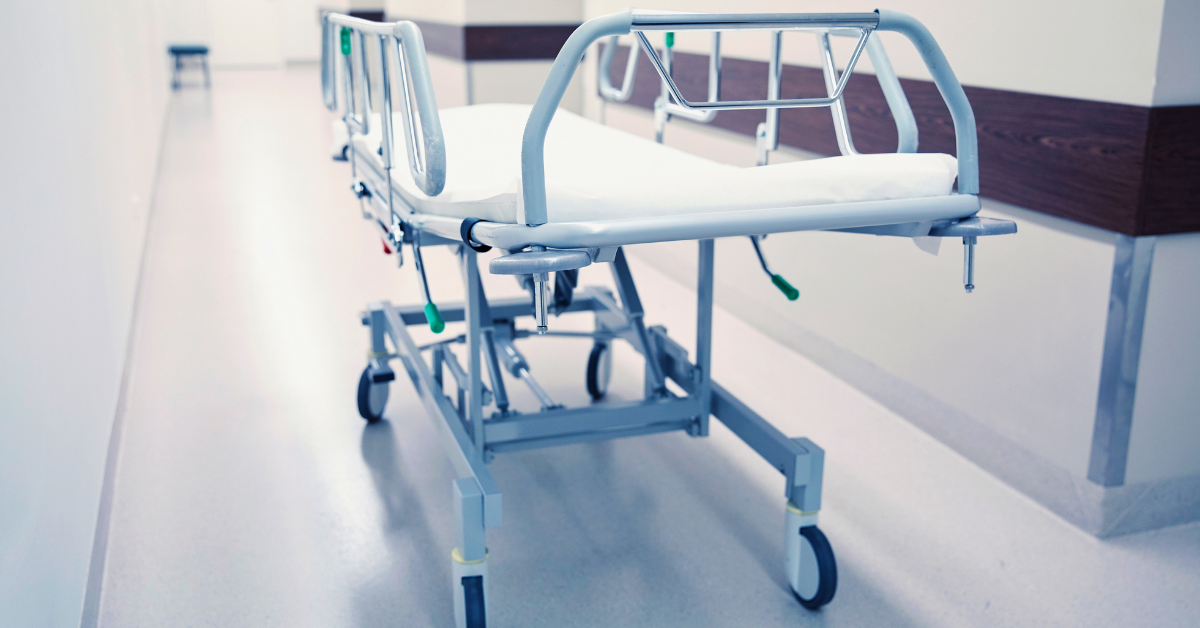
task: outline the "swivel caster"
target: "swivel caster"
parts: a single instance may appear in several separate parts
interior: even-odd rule
[[[588,360],[586,381],[588,391],[593,400],[599,400],[605,396],[612,375],[612,349],[606,342],[596,342],[593,347]]]
[[[394,374],[390,371],[373,371],[369,365],[363,371],[358,384],[357,395],[357,405],[359,413],[369,424],[377,422],[382,418],[389,394],[389,382],[394,379]]]
[[[785,567],[792,592],[803,607],[812,610],[817,610],[832,600],[836,591],[837,581],[837,571],[835,557],[827,538],[816,525],[816,513],[804,513],[788,502],[786,516]]]

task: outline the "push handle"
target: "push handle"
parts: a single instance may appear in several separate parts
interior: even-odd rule
[[[795,288],[780,275],[778,274],[772,274],[771,279],[772,283],[786,296],[789,301],[796,301],[800,295],[799,290]]]
[[[760,240],[766,236],[749,236],[751,242],[757,257],[764,272],[770,277],[771,281],[786,297],[790,301],[794,301],[798,299],[800,295],[799,290],[794,287],[779,274],[772,271],[761,248]]]
[[[436,334],[441,332],[445,329],[445,324],[435,303],[431,302],[427,302],[424,307],[425,316],[432,332]]]

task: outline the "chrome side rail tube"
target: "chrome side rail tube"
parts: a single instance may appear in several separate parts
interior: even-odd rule
[[[671,95],[679,105],[687,109],[706,110],[723,110],[756,109],[775,107],[797,108],[802,107],[823,107],[832,105],[840,98],[849,78],[871,32],[869,29],[863,29],[858,42],[847,65],[847,69],[842,75],[833,94],[826,98],[804,98],[798,99],[692,102],[684,99],[659,56],[641,31],[635,33],[652,64],[666,83]]]
[[[837,141],[841,155],[846,156],[859,154],[854,145],[848,121],[844,98],[839,97],[836,103],[830,106]],[[821,59],[822,71],[827,93],[832,94],[840,78],[837,72],[828,33],[817,33],[818,52]]]
[[[916,153],[918,146],[918,131],[914,114],[878,35],[873,33],[867,44],[867,52],[886,101],[895,121],[898,135],[897,153]]]
[[[376,37],[380,47],[379,65],[382,76],[382,143],[386,153],[383,158],[389,177],[396,145],[392,91],[398,83],[403,103],[400,112],[409,171],[415,183],[428,196],[437,196],[444,188],[446,168],[444,140],[421,32],[413,22],[376,23],[335,13],[325,13],[322,55],[322,88],[326,106],[336,111],[338,100],[335,56],[347,51],[340,50],[341,29],[348,29],[352,44],[359,49],[346,54],[346,69],[342,95],[346,103],[343,119],[352,135],[368,134],[372,108],[370,86],[370,65],[366,43],[368,36]],[[396,76],[390,73],[394,60]],[[360,96],[361,108],[356,101],[356,96]]]
[[[708,85],[708,102],[714,102],[719,101],[721,77],[721,34],[718,30],[712,33],[712,41],[709,64]],[[662,107],[668,116],[678,116],[695,122],[709,123],[716,117],[717,110],[698,111],[684,107],[676,103],[664,90]],[[669,61],[666,68],[669,74],[672,70],[673,61]],[[672,53],[669,48],[666,54],[671,55]]]
[[[523,134],[522,145],[522,191],[526,224],[533,227],[547,223],[544,147],[548,128],[575,72],[588,47],[596,41],[604,37],[629,34],[632,17],[631,11],[624,11],[589,20],[572,33],[556,58],[548,76],[533,106]]]
[[[956,154],[958,161],[958,191],[962,194],[979,194],[979,172],[976,127],[973,111],[962,87],[937,43],[926,27],[914,18],[900,12],[878,9],[879,21],[878,30],[897,32],[906,36],[918,50],[949,110],[954,124],[956,140]]]
[[[623,11],[590,20],[575,30],[561,50],[533,107],[522,140],[522,195],[525,224],[531,227],[547,223],[544,147],[549,125],[587,47],[601,38],[633,32],[659,74],[680,106],[701,111],[760,108],[764,109],[830,106],[838,102],[861,54],[875,29],[899,32],[909,38],[917,48],[950,110],[955,126],[959,169],[958,190],[960,194],[977,195],[979,190],[977,142],[973,112],[962,88],[933,37],[921,23],[906,14],[882,9],[870,14],[763,14],[753,15],[702,14]],[[731,101],[692,103],[683,98],[659,56],[646,38],[645,30],[738,30],[742,29],[787,30],[821,30],[856,29],[859,33],[858,41],[831,94],[825,98]],[[902,125],[908,124],[897,116],[897,124],[901,131],[901,144],[907,144]],[[885,94],[902,97],[902,91],[885,87]],[[835,228],[862,225],[834,225],[814,228]],[[722,233],[699,238],[735,235]],[[766,231],[753,231],[743,235],[761,234]],[[877,224],[900,221],[880,220]]]
[[[631,15],[631,28],[638,31],[724,30],[765,29],[856,28],[872,30],[880,20],[879,13],[746,14],[709,14],[634,10]]]
[[[610,76],[611,64],[618,46],[619,36],[613,35],[607,42],[601,55],[599,71],[599,91],[604,99],[613,102],[627,102],[632,93],[639,54],[636,47],[631,47],[623,79],[621,88],[617,89],[613,87]]]

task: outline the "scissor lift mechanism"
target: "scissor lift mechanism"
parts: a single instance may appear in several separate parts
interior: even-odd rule
[[[960,168],[959,197],[919,200],[926,205],[941,203],[948,218],[838,229],[880,235],[962,237],[967,249],[964,282],[971,291],[975,237],[1015,232],[1012,222],[976,218],[978,183],[974,121],[962,91],[931,36],[915,20],[899,13],[841,14],[714,15],[634,12],[600,17],[582,25],[563,47],[526,126],[522,155],[526,225],[501,225],[416,213],[391,186],[393,145],[392,72],[402,96],[401,127],[413,180],[427,195],[438,195],[445,181],[445,154],[420,32],[413,23],[378,24],[328,12],[325,17],[322,73],[325,101],[332,111],[344,103],[343,119],[351,134],[367,134],[372,108],[368,38],[376,38],[382,93],[382,170],[357,166],[354,148],[348,151],[364,216],[377,226],[390,252],[411,247],[425,305],[374,303],[361,315],[370,330],[371,346],[359,386],[359,412],[370,421],[381,420],[397,360],[416,387],[459,477],[453,484],[457,539],[452,554],[456,621],[461,628],[486,627],[488,596],[486,529],[502,525],[502,495],[487,466],[496,453],[675,431],[707,437],[710,417],[716,417],[785,477],[785,568],[792,590],[803,605],[813,610],[831,601],[836,587],[836,566],[831,548],[816,524],[821,502],[824,451],[806,438],[789,438],[711,379],[714,236],[738,235],[721,216],[710,216],[676,228],[677,219],[610,222],[604,231],[546,222],[542,145],[547,127],[584,50],[598,39],[612,37],[602,56],[601,93],[608,100],[628,99],[636,60],[632,50],[622,89],[613,88],[607,74],[618,35],[633,32],[663,80],[663,91],[656,108],[658,138],[670,115],[707,123],[721,109],[766,108],[769,116],[759,133],[760,164],[777,145],[778,107],[831,106],[842,152],[854,154],[841,95],[860,53],[868,50],[897,120],[901,153],[916,150],[916,125],[873,31],[885,28],[904,33],[918,46],[954,117]],[[774,30],[769,98],[763,101],[719,101],[719,37],[714,36],[708,103],[686,102],[671,78],[671,46],[660,57],[646,38],[645,31],[734,30],[746,28]],[[695,360],[660,327],[646,327],[638,293],[620,244],[651,240],[629,234],[670,230],[672,239],[698,239],[697,331]],[[592,337],[587,386],[595,399],[604,396],[614,340],[628,341],[645,359],[644,399],[565,409],[538,385],[514,341],[535,335]],[[826,60],[827,97],[779,100],[779,33],[783,30],[815,31]],[[433,306],[420,252],[423,246],[453,246],[466,290],[465,302]],[[532,298],[487,299],[476,259],[490,244],[512,253],[492,260],[492,273],[529,276]],[[593,263],[610,263],[617,292],[584,286],[565,299],[552,298],[550,273],[567,274]],[[503,370],[527,384],[542,406],[539,412],[520,413],[510,406]],[[547,332],[547,316],[591,312],[595,322],[593,332]],[[858,35],[858,42],[844,73],[833,71],[828,35]],[[426,324],[439,333],[447,322],[465,323],[465,333],[418,347],[407,327]],[[796,230],[794,218],[763,218],[740,235]],[[534,317],[536,331],[517,326],[521,317]],[[449,347],[465,344],[465,366]],[[456,397],[447,395],[446,373],[455,381]],[[755,248],[766,273],[772,274],[755,238]]]

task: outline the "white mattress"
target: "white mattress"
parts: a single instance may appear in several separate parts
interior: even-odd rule
[[[548,222],[569,222],[819,205],[861,201],[944,196],[950,194],[957,172],[956,158],[943,154],[885,154],[836,157],[750,168],[724,165],[617,130],[560,110],[549,128],[545,151]],[[489,104],[442,110],[440,114],[446,144],[447,176],[444,191],[434,198],[421,193],[409,175],[403,145],[398,146],[392,174],[394,188],[419,212],[460,218],[475,217],[497,222],[523,223],[520,168],[521,139],[530,109],[529,105]],[[372,161],[379,170],[378,135],[354,138],[356,154]]]

